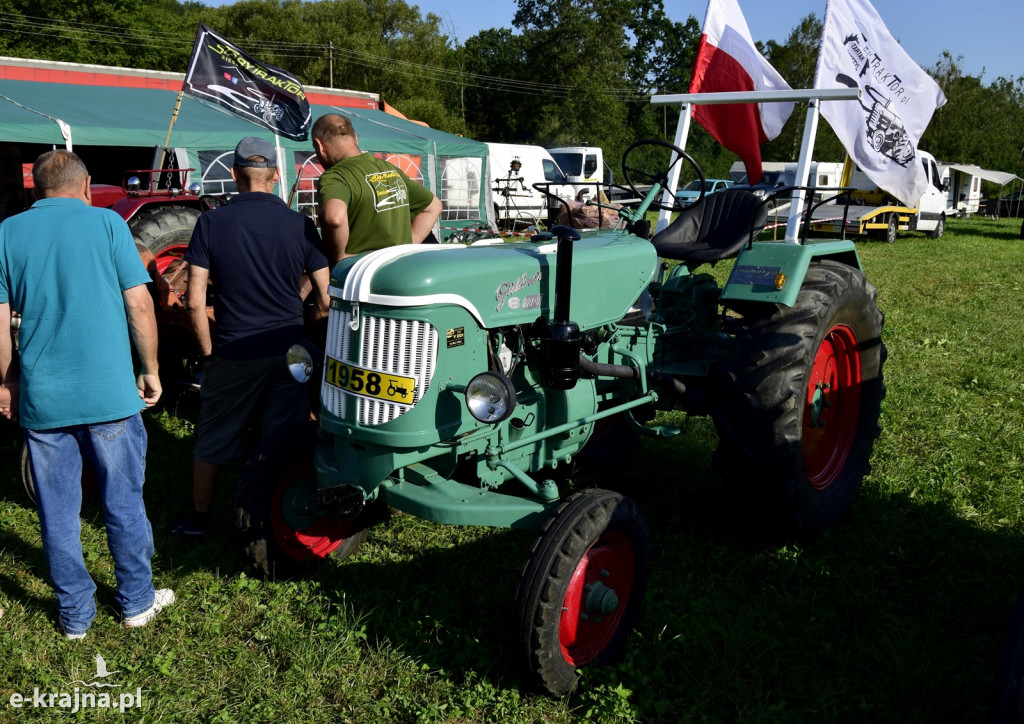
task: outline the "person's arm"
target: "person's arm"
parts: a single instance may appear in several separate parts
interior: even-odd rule
[[[314,321],[328,317],[330,300],[327,292],[330,282],[330,274],[327,267],[325,267],[309,274],[309,278],[312,286],[312,290],[316,304],[315,313],[313,316]]]
[[[346,251],[349,235],[347,204],[340,199],[330,198],[322,202],[319,209],[319,219],[322,239],[325,253],[331,266],[336,264],[347,256]]]
[[[141,369],[136,381],[140,397],[147,407],[152,407],[159,399],[162,393],[162,388],[158,374],[159,370],[157,350],[158,346],[158,334],[153,302],[150,292],[144,283],[124,290],[122,295],[133,341],[141,362]]]
[[[15,375],[12,375],[13,357],[13,341],[11,333],[11,311],[9,303],[2,303],[0,307],[0,384],[0,415],[12,420],[17,419],[18,391],[18,382]]]
[[[209,270],[190,263],[188,271],[188,281],[186,299],[186,304],[191,328],[201,356],[207,359],[212,355],[212,338],[209,317],[207,311],[207,291],[209,280]]]
[[[412,241],[417,244],[422,242],[431,232],[442,210],[442,201],[435,195],[429,205],[418,214],[412,218]]]

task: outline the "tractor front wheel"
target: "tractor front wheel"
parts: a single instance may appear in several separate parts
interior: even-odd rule
[[[263,576],[276,579],[290,578],[302,574],[309,566],[333,554],[335,559],[342,560],[355,552],[366,537],[366,530],[357,527],[355,518],[338,520],[329,515],[314,513],[312,518],[307,511],[316,511],[313,460],[315,433],[315,423],[311,423],[289,441],[261,447],[247,461],[236,487],[234,501],[234,521],[237,538],[250,562]]]
[[[634,502],[609,490],[587,489],[569,498],[552,516],[531,546],[515,597],[515,617],[526,667],[542,688],[558,696],[576,689],[579,668],[613,662],[619,655],[641,605],[649,574],[650,544],[644,517]]]
[[[720,437],[715,463],[726,480],[749,495],[761,510],[770,510],[804,530],[820,530],[838,523],[854,501],[863,478],[867,473],[885,390],[882,370],[886,353],[881,337],[884,317],[875,304],[877,293],[861,271],[835,260],[821,260],[811,264],[793,307],[745,308],[747,315],[737,320],[736,337],[740,352],[721,366],[721,397],[712,414]]]

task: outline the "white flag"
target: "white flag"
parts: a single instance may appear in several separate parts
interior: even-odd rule
[[[860,100],[821,102],[820,111],[833,128],[849,155],[874,183],[909,206],[916,206],[929,184],[923,166],[917,159],[917,146],[935,110],[947,101],[936,82],[912,60],[889,33],[880,17],[868,0],[827,0],[822,43],[815,79],[815,88],[856,87],[860,89]]]

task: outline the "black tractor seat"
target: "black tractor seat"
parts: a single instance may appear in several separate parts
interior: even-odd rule
[[[718,261],[736,256],[744,244],[749,242],[767,225],[768,205],[753,193],[744,189],[728,189],[704,196],[701,202],[682,210],[673,222],[653,237],[651,241],[660,257],[690,263],[705,263]]]

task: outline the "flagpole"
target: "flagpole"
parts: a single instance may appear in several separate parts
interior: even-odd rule
[[[283,200],[287,199],[284,190],[287,186],[287,169],[286,164],[282,163],[283,159],[282,147],[280,143],[280,136],[274,133],[275,143],[275,147],[277,158],[277,162],[280,173],[280,180],[278,186],[279,197]]]
[[[681,106],[679,120],[674,141],[674,145],[685,151],[691,119],[691,105],[684,102]],[[680,173],[680,164],[675,163],[676,159],[672,157],[672,162],[667,181],[667,185],[663,192],[673,197],[678,186],[678,181]],[[660,231],[668,225],[672,212],[665,209],[660,209],[655,231]]]
[[[162,170],[165,163],[172,130],[178,116],[184,92],[184,83],[179,90],[167,133],[163,147],[160,165],[160,170]]]
[[[810,166],[812,162],[812,151],[814,146],[820,113],[819,106],[819,98],[808,99],[808,107],[801,146],[801,150],[796,172],[795,183],[796,187],[806,187],[808,182]],[[788,242],[797,242],[800,234],[800,218],[803,212],[805,203],[803,188],[799,188],[792,193],[785,239]]]

